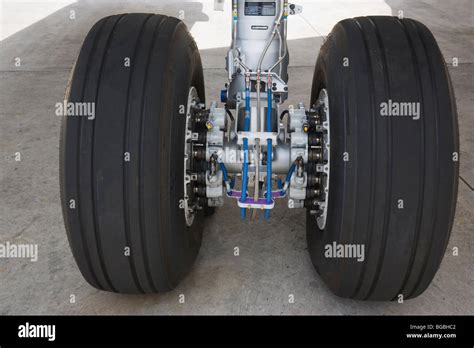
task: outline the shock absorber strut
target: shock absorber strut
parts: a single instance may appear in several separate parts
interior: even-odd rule
[[[307,161],[308,155],[306,134],[302,136],[298,124],[294,136],[295,142],[288,137],[289,131],[284,131],[277,118],[273,120],[275,111],[279,111],[282,103],[287,99],[287,67],[286,22],[288,14],[288,2],[284,0],[272,2],[240,1],[232,0],[233,20],[232,45],[228,52],[227,63],[229,82],[224,92],[225,108],[219,108],[216,103],[211,104],[209,111],[209,121],[212,127],[208,127],[206,146],[193,152],[199,159],[206,160],[209,173],[222,180],[220,187],[213,182],[207,182],[209,204],[217,206],[219,191],[236,200],[241,212],[241,218],[246,219],[247,209],[263,210],[265,218],[269,218],[276,199],[286,197],[290,192],[290,181],[292,173],[296,171],[296,163],[290,168],[291,164],[299,155]],[[244,39],[256,19],[257,14],[262,23],[267,24],[268,34],[261,37],[262,51],[256,54],[254,47]],[[234,190],[235,178],[241,176],[241,190]],[[278,180],[278,189],[272,190],[274,177]],[[289,174],[283,183],[277,175]],[[249,194],[252,178],[255,182],[254,190]],[[267,105],[263,104],[264,93],[266,88]],[[235,120],[229,110],[235,110]],[[267,153],[261,160],[260,152]],[[294,119],[299,120],[301,115],[297,115]],[[298,171],[301,179],[301,165]],[[316,152],[312,157],[319,157]],[[211,158],[214,152],[217,156]],[[314,143],[320,141],[315,138]]]

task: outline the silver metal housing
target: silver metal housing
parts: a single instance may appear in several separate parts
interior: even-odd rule
[[[255,0],[235,1],[237,6],[237,21],[233,20],[233,26],[232,30],[233,34],[232,43],[227,55],[227,62],[226,66],[229,76],[229,81],[228,98],[231,104],[236,103],[236,95],[245,90],[245,81],[244,70],[240,64],[235,60],[238,59],[249,69],[256,73],[261,52],[263,52],[267,43],[271,36],[277,14],[285,12],[283,8],[285,2],[281,0],[274,1],[275,5],[275,16],[267,16],[245,15],[245,9],[246,3],[262,3],[261,1]],[[288,69],[289,58],[286,40],[286,20],[281,19],[278,31],[278,38],[274,39],[268,48],[262,63],[262,71],[270,69],[279,59],[281,55],[285,54],[285,57],[281,64],[273,70],[279,77],[285,86],[288,80],[287,67]],[[287,99],[287,93],[282,93],[281,102]]]

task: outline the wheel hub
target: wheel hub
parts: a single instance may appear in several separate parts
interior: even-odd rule
[[[193,148],[192,138],[193,134],[192,109],[194,107],[199,103],[199,99],[197,91],[194,87],[191,87],[188,94],[185,129],[184,152],[184,192],[183,207],[187,227],[193,224],[195,216],[195,212],[194,205],[191,198],[194,196],[192,181],[191,179],[193,166],[193,160],[192,156]]]
[[[317,223],[319,229],[323,230],[326,226],[327,214],[329,200],[330,166],[330,114],[328,93],[326,89],[322,89],[314,106],[315,108],[317,120],[315,139],[316,148],[315,155],[316,169],[315,167],[316,175],[315,183],[317,187],[314,191],[315,198],[312,201],[311,214],[315,215]]]

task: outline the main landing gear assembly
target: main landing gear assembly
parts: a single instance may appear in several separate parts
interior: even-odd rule
[[[302,12],[302,7],[283,1],[232,1],[232,43],[226,57],[228,80],[218,102],[206,103],[203,72],[199,51],[185,24],[176,18],[155,14],[122,14],[103,18],[94,25],[86,37],[72,73],[66,97],[69,103],[95,103],[95,118],[66,117],[62,126],[60,163],[62,207],[71,250],[85,279],[97,289],[122,293],[151,293],[172,290],[191,268],[201,244],[205,217],[224,204],[235,204],[243,220],[257,213],[260,218],[271,219],[274,205],[287,203],[289,209],[305,209],[308,250],[314,267],[331,290],[339,296],[363,300],[390,300],[416,297],[428,287],[438,269],[446,249],[454,217],[457,192],[459,143],[455,100],[445,61],[430,30],[415,20],[381,16],[346,19],[336,24],[321,48],[316,62],[309,102],[285,107],[289,92],[287,32],[288,17]]]

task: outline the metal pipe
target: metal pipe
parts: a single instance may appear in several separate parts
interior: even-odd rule
[[[283,24],[283,34],[285,39],[284,42],[285,53],[283,56],[284,59],[288,53],[287,41],[286,40],[287,36],[288,18],[288,0],[284,0],[284,5]],[[282,71],[283,67],[283,64],[281,64],[280,67],[280,71],[279,75],[281,76]]]
[[[250,129],[250,81],[250,76],[247,72],[246,77],[246,89],[245,106],[246,106],[244,122],[244,131],[248,132]]]
[[[241,202],[245,202],[247,195],[248,173],[248,139],[243,137],[243,162],[242,179]],[[247,73],[246,78],[246,106],[244,124],[244,131],[249,131],[250,127],[250,77]],[[241,208],[241,216],[244,220],[246,216],[246,212],[245,208]]]
[[[226,186],[226,191],[229,195],[230,193],[232,188],[230,183],[227,170],[225,166],[225,165],[220,158],[218,158],[218,162],[221,169],[223,173],[224,182]]]
[[[294,171],[296,167],[296,160],[291,166],[285,180],[282,190],[282,194],[283,196],[286,192],[286,190],[287,190],[291,180],[291,176],[292,176]]]
[[[287,55],[288,51],[286,38],[287,36],[287,20],[288,14],[287,10],[288,2],[287,0],[284,0],[283,7],[284,11],[282,21],[283,19],[283,24],[284,36],[285,40],[284,41],[282,37],[280,31],[278,31],[278,34],[280,42],[280,48],[279,52],[280,56],[278,61],[269,69],[270,73],[274,68],[280,64],[280,69],[279,74],[281,77],[282,69],[282,62]],[[283,46],[285,54],[282,54],[282,50],[281,49]]]
[[[270,39],[268,40],[266,45],[263,51],[260,56],[257,66],[257,71],[261,70],[261,66],[263,62],[263,60],[273,40],[280,25],[284,12],[284,8],[285,6],[283,2],[280,7],[280,10],[278,15],[275,20],[274,25]]]
[[[255,146],[254,144],[255,150],[254,156],[255,170],[255,177],[254,182],[255,180],[254,191],[254,201],[257,201],[259,197],[260,193],[259,192],[259,186],[260,166],[260,139],[255,139]]]
[[[244,161],[243,166],[242,181],[241,202],[245,202],[247,196],[247,192],[248,170],[248,139],[244,137],[243,141]],[[246,212],[245,208],[241,208],[241,216],[243,220],[246,216]]]
[[[237,0],[233,0],[232,2],[233,10],[233,24],[232,28],[233,32],[232,49],[233,56],[235,57],[235,48],[237,35],[237,31],[238,11],[238,7]]]
[[[279,65],[280,65],[280,69],[279,74],[281,76],[282,69],[282,65],[281,64],[286,56],[288,52],[286,40],[285,41],[283,45],[282,43],[282,45],[284,49],[284,53],[282,55],[281,52],[281,47],[280,50],[280,55],[279,59],[269,70],[269,72],[273,71],[273,69]],[[280,33],[278,30],[278,35],[280,40],[280,44],[283,40]]]
[[[286,177],[284,185],[282,191],[282,195],[284,195],[290,184],[291,178],[297,166],[301,164],[303,159],[302,158],[300,155],[293,163],[291,166],[289,171]]]
[[[267,185],[267,191],[266,200],[267,204],[270,204],[272,200],[272,140],[267,138],[267,179],[266,177]],[[267,85],[267,119],[266,132],[272,132],[272,91],[270,87],[271,85],[271,78],[269,77]],[[270,209],[266,209],[264,215],[267,220],[270,215]]]
[[[254,201],[258,201],[259,195],[259,187],[260,165],[260,140],[255,138],[254,151],[254,163],[255,167],[254,190]],[[261,103],[260,98],[257,98],[257,132],[260,132],[263,128],[262,119],[260,115],[261,114],[260,109],[261,111]],[[261,71],[257,70],[257,74],[256,85],[257,96],[259,96],[261,91],[260,92],[261,87],[260,80],[260,72]],[[255,215],[253,213],[252,217]]]

